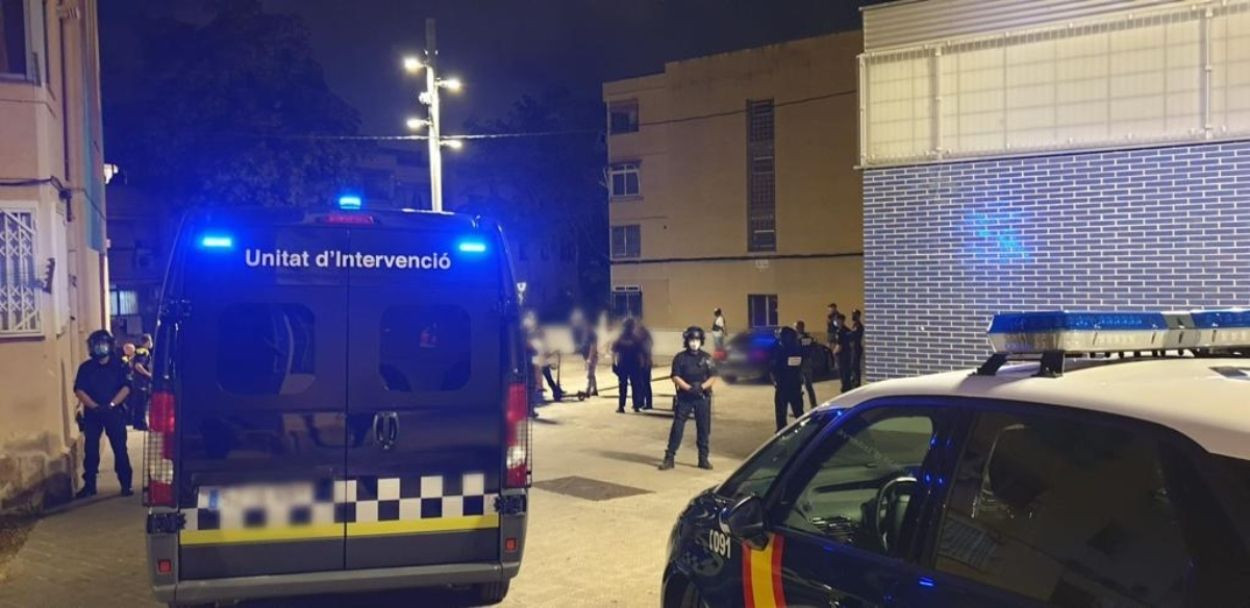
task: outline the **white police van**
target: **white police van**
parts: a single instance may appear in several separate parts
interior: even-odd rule
[[[515,284],[500,229],[490,222],[456,214],[348,209],[322,212],[284,209],[208,210],[192,213],[181,227],[166,280],[156,341],[155,381],[144,467],[148,546],[155,596],[173,605],[263,597],[437,586],[469,587],[485,603],[501,601],[522,560],[530,470],[529,425],[524,354]]]
[[[997,315],[988,333],[995,353],[980,369],[874,383],[840,396],[779,433],[721,485],[695,498],[674,529],[663,584],[663,606],[1041,607],[1242,607],[1250,605],[1250,330],[1250,309],[1167,313],[1026,313]]]

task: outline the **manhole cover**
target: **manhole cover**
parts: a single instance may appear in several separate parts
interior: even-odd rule
[[[534,482],[532,486],[548,491],[593,501],[602,501],[649,493],[650,491],[638,488],[576,476],[569,476],[549,480]]]

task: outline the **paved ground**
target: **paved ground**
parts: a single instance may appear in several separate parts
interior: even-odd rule
[[[731,386],[720,389],[714,404],[712,461],[717,470],[708,473],[695,468],[692,422],[675,471],[661,472],[654,467],[661,458],[671,418],[665,412],[616,414],[614,397],[544,406],[535,429],[535,480],[540,482],[574,475],[635,487],[646,493],[604,501],[594,501],[540,489],[532,490],[528,545],[520,576],[514,581],[505,607],[560,606],[656,606],[666,540],[675,517],[691,496],[721,480],[747,455],[772,433],[771,388],[763,386]],[[0,575],[0,608],[43,606],[107,608],[155,606],[149,592],[144,552],[143,510],[137,499],[112,497],[70,508],[39,521],[23,549]],[[343,598],[318,598],[262,604],[266,606],[371,606],[454,605],[456,598],[440,592],[417,601],[409,594]],[[656,406],[671,404],[671,387],[665,382],[656,382]],[[817,394],[823,401],[837,393],[835,382],[817,383]],[[101,495],[116,496],[117,488],[110,475],[101,475]],[[565,369],[566,388],[575,390],[583,387],[572,367]],[[138,470],[140,434],[131,439],[132,457]],[[615,384],[603,373],[600,386]],[[107,456],[101,470],[112,470]]]

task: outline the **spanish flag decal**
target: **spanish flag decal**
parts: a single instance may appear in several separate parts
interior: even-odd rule
[[[742,545],[742,574],[745,608],[785,608],[786,604],[781,574],[784,538],[774,534],[763,549],[755,549],[745,542]]]

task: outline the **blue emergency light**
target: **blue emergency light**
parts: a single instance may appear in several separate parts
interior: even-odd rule
[[[459,242],[457,246],[458,251],[466,253],[484,253],[487,249],[486,245],[483,241],[477,240],[465,240]]]
[[[205,234],[200,239],[199,244],[201,248],[208,249],[229,249],[233,248],[233,238],[227,235],[213,234]]]
[[[1250,347],[1250,310],[1228,309],[1163,312],[1076,312],[1058,311],[1002,313],[995,315],[987,335],[996,354],[1033,354],[1056,353],[1083,354],[1121,352],[1139,352],[1237,347]]]
[[[355,195],[344,195],[339,197],[338,202],[339,208],[343,210],[358,210],[362,208],[362,197]]]

